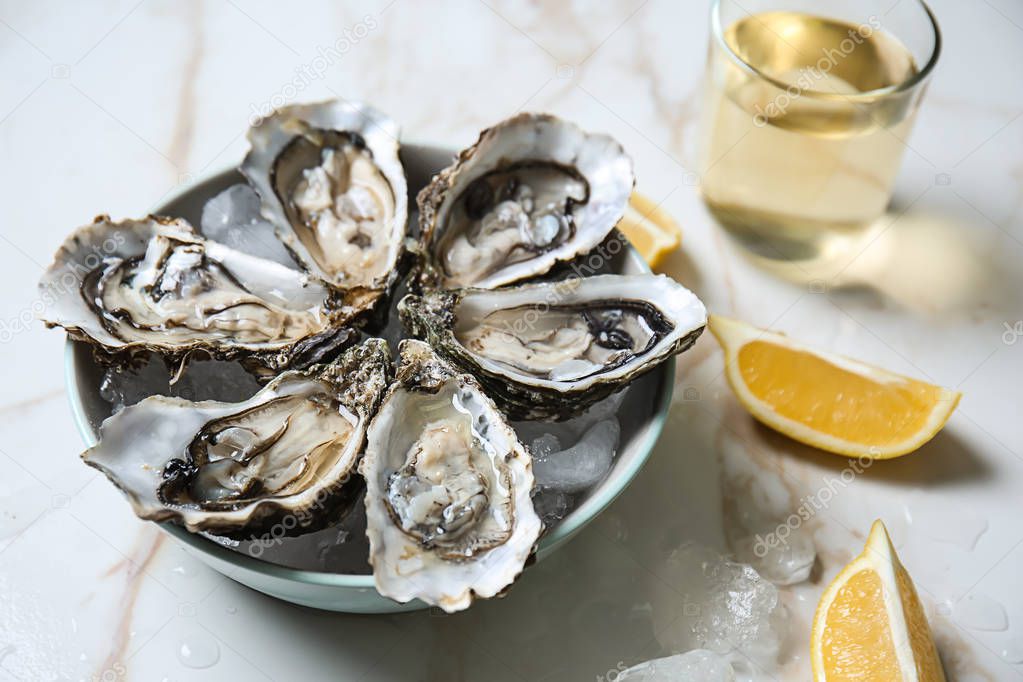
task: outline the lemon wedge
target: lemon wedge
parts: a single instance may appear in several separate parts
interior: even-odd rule
[[[929,626],[912,580],[900,562],[883,523],[879,520],[874,522],[863,553],[846,566],[821,596],[814,619],[811,643],[811,660],[815,682],[885,681],[890,682],[944,682],[945,678]]]
[[[739,401],[757,419],[766,425],[796,440],[832,453],[871,459],[889,459],[912,452],[929,440],[943,427],[960,400],[960,393],[840,356],[812,349],[781,334],[759,329],[734,319],[711,315],[708,326],[724,350],[727,379]]]
[[[634,191],[631,196],[624,216],[617,226],[625,235],[652,268],[656,268],[668,254],[678,248],[681,242],[681,229],[676,221],[665,211],[644,195]]]

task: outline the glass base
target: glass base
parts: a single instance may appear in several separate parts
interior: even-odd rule
[[[815,280],[831,280],[841,275],[847,267],[884,229],[884,220],[852,223],[831,223],[784,216],[774,216],[763,213],[706,203],[709,211],[733,242],[739,246],[741,252],[758,266],[784,279],[803,283]]]

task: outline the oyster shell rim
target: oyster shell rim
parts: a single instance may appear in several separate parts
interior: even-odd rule
[[[358,292],[338,292],[311,274],[298,270],[293,271],[308,280],[308,285],[323,287],[324,293],[322,309],[334,300],[341,301],[329,314],[323,329],[294,340],[268,343],[225,342],[208,339],[195,339],[178,345],[162,345],[143,340],[121,341],[102,329],[103,334],[119,342],[113,345],[108,339],[100,339],[79,323],[73,323],[69,316],[56,313],[60,303],[60,297],[80,294],[83,282],[79,275],[74,288],[68,289],[60,280],[63,263],[69,262],[90,232],[104,225],[114,232],[148,224],[180,230],[183,234],[203,242],[211,242],[188,219],[151,212],[142,217],[115,220],[107,214],[99,214],[91,222],[75,228],[58,247],[37,285],[37,292],[45,302],[54,288],[57,292],[56,297],[37,317],[49,329],[62,328],[72,340],[89,344],[99,362],[107,366],[129,364],[138,354],[153,353],[180,370],[187,361],[196,356],[225,361],[239,361],[250,371],[257,374],[260,367],[276,373],[312,366],[316,361],[291,366],[309,346],[315,349],[320,341],[327,342],[337,354],[359,342],[359,328],[382,294],[376,291]],[[290,270],[286,266],[213,242],[227,253],[249,261],[262,261],[274,270]],[[177,198],[172,196],[164,202],[167,206]],[[225,175],[224,170],[211,177]]]
[[[170,522],[156,522],[160,528],[198,554],[204,562],[214,565],[218,572],[234,575],[245,585],[289,602],[317,607],[317,603],[298,596],[295,591],[282,590],[276,582],[356,591],[375,590],[372,574],[355,574],[292,568],[234,551]],[[652,370],[665,372],[653,395],[653,409],[627,450],[638,453],[621,472],[620,486],[599,489],[601,494],[589,496],[550,532],[540,539],[535,555],[540,561],[560,547],[590,523],[626,490],[647,462],[665,426],[674,391],[676,359],[672,356]],[[86,342],[67,337],[64,346],[64,381],[75,427],[87,448],[97,444],[98,433],[90,421],[89,403],[85,397],[91,384],[81,375],[94,367],[90,346]],[[236,178],[237,164],[222,163],[189,185],[178,187],[150,210],[154,213],[210,186],[228,186],[227,178]],[[449,144],[437,140],[407,139],[401,144],[404,152],[421,159],[436,156],[441,149],[449,161],[458,151]],[[387,604],[386,610],[380,604],[368,609],[364,604],[356,608],[322,605],[318,607],[340,612],[389,613],[422,609],[428,606],[414,600],[406,604],[397,604],[383,596],[379,598]],[[625,269],[634,268],[636,273],[649,273],[650,269],[630,244]],[[355,604],[356,599],[345,595],[345,603]]]
[[[525,262],[540,262],[541,266],[529,276],[495,276],[501,269],[468,287],[462,286],[454,288],[474,288],[493,289],[524,282],[547,273],[557,266],[595,248],[613,231],[624,215],[629,196],[635,186],[635,163],[618,139],[607,133],[586,130],[575,122],[549,112],[523,111],[499,121],[481,130],[473,143],[457,152],[449,164],[437,172],[416,195],[419,235],[417,246],[422,261],[414,276],[419,289],[448,289],[441,284],[445,278],[442,268],[433,252],[434,245],[444,234],[438,231],[439,214],[447,196],[464,172],[466,166],[471,166],[480,156],[482,146],[493,141],[502,130],[533,124],[565,126],[586,140],[602,140],[607,146],[616,150],[619,158],[627,168],[628,189],[621,203],[621,211],[608,224],[607,229],[581,242],[583,246],[572,249],[564,249],[566,242]]]
[[[461,371],[438,354],[426,341],[405,338],[400,341],[396,350],[395,377],[378,406],[365,433],[365,452],[358,465],[358,471],[366,482],[366,535],[369,542],[369,562],[375,589],[384,597],[403,604],[418,600],[451,613],[466,610],[478,599],[493,598],[503,593],[518,579],[535,553],[545,527],[533,505],[532,492],[535,485],[531,454],[484,386],[476,377]],[[415,579],[406,579],[404,591],[399,591],[395,584],[403,582],[398,566],[389,571],[378,571],[377,561],[386,564],[392,540],[384,540],[390,535],[408,543],[408,538],[386,509],[378,477],[366,470],[372,464],[388,464],[384,458],[392,453],[371,451],[371,444],[377,429],[384,429],[390,439],[392,423],[378,423],[390,402],[403,393],[407,397],[421,395],[435,396],[450,389],[457,391],[471,390],[485,412],[496,416],[504,438],[512,449],[503,456],[505,462],[517,464],[512,480],[513,522],[509,537],[499,545],[462,561],[440,559],[440,566],[455,573],[456,581],[452,584],[437,580],[428,580],[425,588],[417,586]],[[483,563],[499,555],[506,570],[497,572],[492,564],[488,569]],[[446,588],[458,591],[452,594],[445,593]],[[432,557],[432,551],[419,549]],[[374,489],[378,494],[370,497]]]
[[[408,176],[401,159],[401,128],[397,121],[382,111],[365,102],[336,97],[317,101],[287,104],[272,111],[246,130],[245,137],[249,147],[241,161],[234,167],[256,193],[260,201],[260,214],[273,226],[278,239],[302,270],[322,281],[329,287],[343,291],[369,291],[386,292],[393,287],[399,276],[399,267],[405,252],[405,240],[409,235]],[[260,165],[265,163],[268,170],[287,146],[287,142],[271,157],[273,137],[280,127],[270,128],[286,114],[305,122],[319,110],[326,112],[328,108],[337,108],[344,115],[352,115],[369,120],[379,131],[374,137],[387,137],[393,141],[393,145],[385,141],[387,158],[377,158],[375,142],[369,146],[377,169],[382,173],[394,196],[395,207],[394,226],[388,226],[398,234],[391,249],[391,267],[369,285],[346,286],[327,276],[310,255],[291,225],[282,201],[271,184],[270,175],[260,173]],[[257,140],[265,125],[263,144],[257,148]]]
[[[126,499],[138,519],[157,523],[162,527],[172,526],[194,536],[204,533],[230,538],[256,540],[281,519],[289,515],[301,516],[308,509],[291,504],[296,498],[312,497],[304,503],[329,507],[343,488],[357,473],[364,450],[369,425],[390,384],[393,371],[389,345],[385,339],[370,338],[348,349],[333,361],[298,370],[288,370],[281,373],[246,400],[236,402],[213,400],[194,401],[183,398],[154,394],[105,419],[95,430],[95,438],[87,440],[88,447],[79,454],[83,463],[101,473]],[[273,496],[243,500],[236,509],[209,511],[200,507],[172,505],[158,499],[148,514],[143,514],[143,504],[136,493],[122,484],[114,469],[88,456],[102,446],[104,431],[118,425],[113,421],[129,411],[142,412],[147,402],[206,411],[227,410],[204,423],[235,414],[229,410],[242,406],[246,410],[264,403],[256,401],[262,393],[270,394],[281,384],[293,379],[319,379],[325,376],[338,403],[356,417],[352,432],[358,443],[347,443],[337,466],[343,469],[330,479],[317,477],[317,484],[285,497]],[[361,370],[353,379],[380,380],[381,384],[374,387],[367,383],[333,382],[327,375],[338,376],[344,365],[357,363]],[[335,490],[335,495],[321,502],[319,496],[321,490]],[[236,525],[223,522],[238,519]],[[296,527],[306,527],[299,520]]]
[[[642,357],[629,372],[630,362],[606,372],[599,372],[572,383],[538,378],[532,381],[512,382],[510,372],[499,370],[494,363],[485,364],[455,337],[453,329],[456,322],[455,308],[468,296],[491,298],[552,289],[555,294],[559,281],[532,281],[497,289],[467,288],[452,290],[428,290],[418,294],[409,293],[398,302],[397,308],[404,330],[415,338],[424,339],[443,358],[455,366],[457,370],[474,376],[493,397],[501,399],[500,407],[512,420],[565,419],[574,416],[593,403],[610,395],[654,369],[668,359],[688,350],[706,329],[707,312],[703,303],[692,291],[669,276],[651,273],[637,275],[605,274],[576,279],[580,284],[591,279],[596,286],[610,285],[617,280],[625,284],[637,284],[641,278],[660,288],[677,287],[687,298],[673,302],[676,310],[693,312],[698,317],[690,327],[678,325]],[[412,302],[422,303],[428,295],[445,307],[439,311],[410,310]],[[558,302],[567,302],[579,295],[578,290],[558,295]],[[581,386],[558,386],[573,383]],[[548,298],[540,302],[551,304]]]

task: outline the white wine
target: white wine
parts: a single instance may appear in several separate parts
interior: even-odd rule
[[[776,260],[805,260],[817,258],[863,232],[886,208],[922,90],[900,88],[918,72],[911,51],[874,23],[857,25],[785,10],[749,15],[724,28],[724,45],[712,41],[704,104],[701,192],[710,210],[727,229],[757,255]]]

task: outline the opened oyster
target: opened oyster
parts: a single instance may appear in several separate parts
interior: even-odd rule
[[[278,237],[307,270],[336,288],[385,290],[394,282],[407,228],[407,191],[405,174],[398,156],[398,125],[382,113],[366,105],[330,101],[282,108],[248,132],[251,148],[240,169],[261,197],[263,215],[275,225]]]
[[[541,525],[529,498],[533,483],[530,457],[496,407],[471,376],[457,374],[422,342],[405,340],[399,346],[400,361],[396,379],[369,428],[366,453],[359,468],[367,482],[366,504],[370,558],[378,592],[404,603],[416,598],[450,612],[467,608],[474,597],[491,597],[503,591],[520,573],[539,536]]]
[[[407,295],[399,304],[399,313],[406,329],[414,336],[427,339],[439,353],[479,379],[512,419],[562,419],[574,416],[668,358],[690,347],[706,326],[706,310],[694,294],[664,275],[604,275],[530,284],[498,290],[433,291],[422,296]]]
[[[276,263],[238,252],[218,243],[202,239],[185,220],[151,216],[142,220],[113,221],[102,215],[91,224],[77,230],[60,249],[38,285],[42,299],[49,303],[42,317],[48,326],[62,326],[75,339],[88,341],[112,355],[129,355],[142,351],[156,351],[168,359],[185,360],[190,353],[202,352],[218,359],[243,358],[271,371],[301,367],[317,362],[354,341],[357,333],[346,326],[368,306],[353,292],[344,297],[299,272]]]
[[[558,261],[566,261],[597,246],[623,216],[634,182],[632,163],[620,145],[610,136],[586,133],[573,124],[550,115],[520,114],[482,132],[476,144],[460,153],[454,164],[437,175],[418,195],[423,250],[428,260],[423,286],[450,289],[469,287],[489,289],[548,272]]]
[[[386,342],[374,338],[348,350],[334,364],[283,373],[248,400],[240,403],[198,402],[153,395],[107,419],[101,427],[99,444],[81,455],[86,463],[102,471],[128,498],[139,517],[155,521],[176,520],[193,532],[200,531],[245,538],[279,523],[284,533],[300,532],[330,522],[333,507],[362,453],[367,425],[387,385],[390,357]]]
[[[368,106],[327,102],[283,108],[249,130],[251,149],[240,168],[252,187],[236,186],[206,203],[205,238],[183,220],[159,217],[115,222],[104,216],[70,236],[39,283],[46,322],[91,345],[110,376],[140,378],[121,364],[149,352],[181,370],[190,356],[237,361],[269,383],[259,390],[249,381],[239,402],[195,402],[166,396],[161,368],[150,368],[129,401],[149,395],[102,422],[99,443],[81,455],[125,493],[140,518],[174,522],[255,557],[260,535],[295,535],[329,527],[322,539],[312,534],[266,561],[318,571],[365,571],[368,557],[379,593],[398,602],[421,600],[450,612],[505,592],[531,558],[544,526],[533,504],[533,460],[506,419],[568,419],[692,344],[704,327],[707,312],[691,292],[663,276],[602,276],[555,281],[584,256],[591,263],[624,213],[634,183],[632,162],[614,138],[588,133],[551,115],[521,114],[491,127],[419,192],[420,243],[407,239],[407,187],[394,122]],[[612,398],[559,430],[575,439],[563,448],[552,426],[517,424],[547,468],[537,508],[552,525],[609,472],[620,433]],[[396,381],[391,381],[390,352],[382,338],[353,345],[364,332],[402,336],[397,324],[384,326],[405,261],[405,245],[419,268],[398,308],[405,332],[424,340],[401,340]],[[438,165],[437,150],[409,150],[417,181]],[[221,238],[245,251],[254,237],[274,236],[253,256],[216,241]],[[201,389],[225,375],[218,372],[187,374]],[[348,532],[362,533],[358,502],[364,497],[366,532],[360,543],[346,541]],[[330,543],[347,561],[331,565],[320,550]]]

